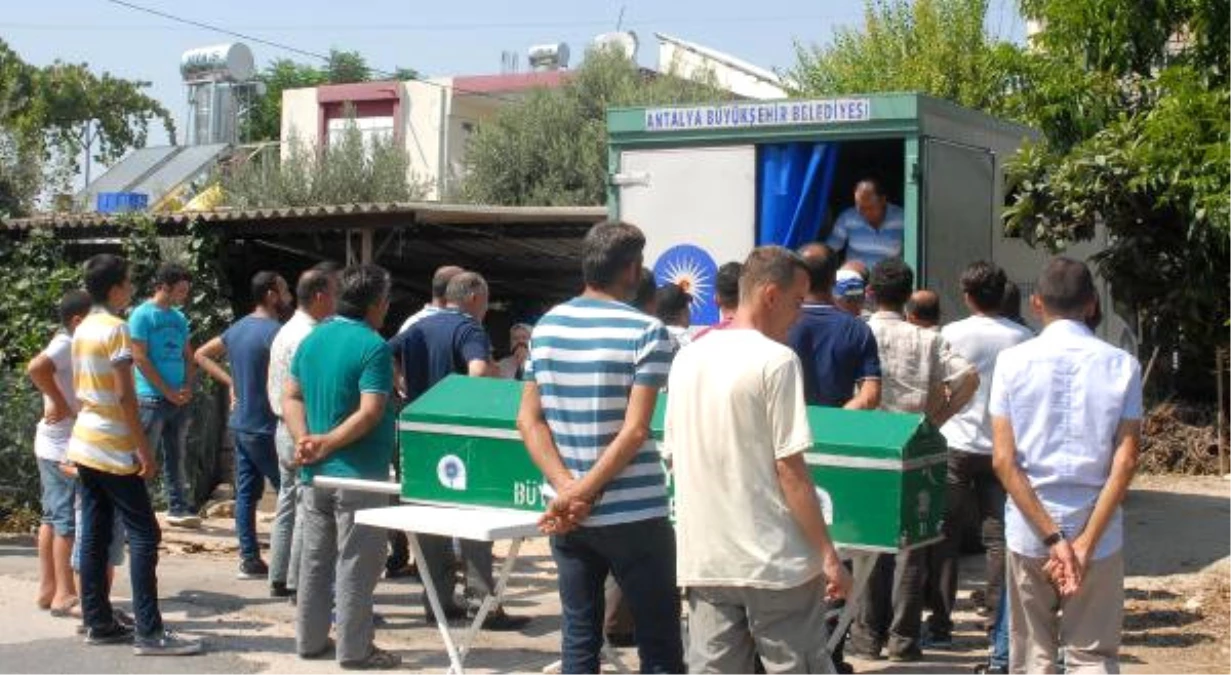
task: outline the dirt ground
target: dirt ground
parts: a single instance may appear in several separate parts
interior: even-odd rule
[[[1228,617],[1231,540],[1231,482],[1218,478],[1143,476],[1136,481],[1126,504],[1126,600],[1122,657],[1124,673],[1225,673],[1231,671],[1231,628]],[[196,533],[165,527],[160,588],[169,622],[208,639],[211,654],[183,664],[188,672],[339,672],[333,663],[300,661],[293,656],[294,612],[287,604],[269,600],[263,583],[234,581],[236,548],[231,521],[215,517]],[[102,661],[51,619],[31,618],[26,610],[38,577],[28,540],[0,545],[0,671],[55,672],[142,672],[155,665],[117,653]],[[507,605],[510,612],[535,617],[523,633],[482,633],[466,666],[476,672],[538,672],[559,657],[559,604],[555,586],[555,570],[544,539],[528,541],[511,581]],[[377,609],[387,622],[377,630],[377,643],[404,656],[404,669],[437,672],[447,667],[436,631],[422,621],[417,580],[382,581],[376,596]],[[858,672],[895,673],[970,672],[987,657],[987,639],[969,601],[970,592],[982,586],[981,558],[965,558],[954,648],[946,651],[927,650],[921,663],[854,662]],[[636,650],[620,650],[625,665],[636,671]],[[263,536],[269,529],[270,513],[257,518]],[[115,593],[128,597],[122,574]]]

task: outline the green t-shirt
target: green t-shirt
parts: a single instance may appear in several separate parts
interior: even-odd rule
[[[376,480],[387,480],[395,442],[395,414],[390,400],[393,390],[391,352],[383,339],[365,323],[341,316],[320,325],[302,341],[291,364],[291,376],[298,382],[303,393],[309,434],[324,434],[334,429],[358,409],[361,393],[378,393],[387,396],[384,418],[366,436],[348,446],[335,450],[323,462],[301,468],[302,479],[309,482],[315,475]]]

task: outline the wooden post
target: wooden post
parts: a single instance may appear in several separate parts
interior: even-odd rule
[[[373,246],[374,234],[371,228],[366,228],[360,231],[361,240],[360,251],[360,263],[366,265],[373,263]]]

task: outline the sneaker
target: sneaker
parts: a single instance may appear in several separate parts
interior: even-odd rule
[[[985,674],[990,675],[1007,675],[1008,671],[1008,668],[1004,666],[994,666],[988,663],[977,665],[974,671],[977,675],[981,675]]]
[[[270,596],[274,598],[290,598],[296,596],[296,590],[294,589],[288,588],[285,582],[271,582]]]
[[[134,639],[135,631],[132,627],[127,627],[118,623],[114,623],[109,627],[100,629],[96,628],[87,628],[85,642],[89,645],[106,645],[132,643]]]
[[[257,558],[258,559],[245,560],[240,563],[239,570],[237,576],[238,579],[254,580],[255,579],[264,579],[268,577],[268,567],[265,562]]]
[[[924,635],[921,641],[921,646],[924,648],[943,650],[953,649],[953,643],[952,634],[936,633],[934,634],[928,634]]]
[[[835,672],[841,675],[854,675],[855,670],[853,665],[843,660],[835,663]]]
[[[116,624],[124,628],[135,630],[135,621],[133,617],[121,610],[117,609],[113,609],[113,618]],[[83,623],[77,625],[76,632],[79,635],[86,635],[88,631],[88,627]]]
[[[401,656],[373,647],[372,651],[366,658],[356,661],[344,661],[339,664],[343,669],[350,670],[391,670],[396,668],[401,665],[402,660]]]
[[[168,524],[177,527],[189,529],[196,529],[201,527],[201,518],[195,514],[189,513],[170,513],[166,519]]]
[[[510,615],[501,606],[489,613],[482,623],[482,629],[497,632],[510,632],[519,631],[531,622],[531,617]]]
[[[419,578],[419,570],[415,563],[393,567],[387,567],[383,577],[388,580],[403,578]]]
[[[918,648],[914,648],[901,652],[890,652],[888,655],[888,661],[898,663],[917,662],[923,659],[922,651]]]
[[[464,608],[454,605],[444,607],[445,617],[445,621],[457,621],[467,618],[467,612]],[[433,626],[436,622],[435,615],[425,598],[424,602],[425,622]]]
[[[165,630],[161,633],[150,637],[137,637],[134,643],[134,654],[138,656],[180,656],[198,654],[204,649],[201,640],[181,636],[170,630]]]

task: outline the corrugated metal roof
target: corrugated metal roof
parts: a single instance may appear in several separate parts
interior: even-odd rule
[[[418,223],[446,225],[519,224],[595,223],[607,217],[606,207],[547,207],[527,206],[519,207],[406,202],[402,203],[376,203],[246,209],[223,208],[206,211],[163,213],[152,214],[156,225],[160,227],[180,227],[195,221],[241,226],[245,224],[257,225],[271,221],[286,221],[287,226],[293,225],[293,221],[314,220],[316,229],[362,229],[366,227],[385,229]],[[0,225],[0,229],[25,230],[37,228],[70,229],[96,229],[114,226],[119,218],[108,214],[88,213],[65,213],[6,220]],[[322,224],[321,220],[336,221]]]

